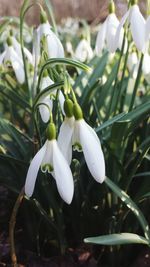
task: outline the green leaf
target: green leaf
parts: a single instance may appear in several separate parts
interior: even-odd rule
[[[146,239],[148,239],[150,244],[150,231],[148,223],[145,218],[142,212],[138,207],[134,201],[127,195],[125,191],[121,190],[118,186],[107,177],[106,176],[105,182],[110,189],[123,201],[130,210],[134,213],[143,229]]]
[[[105,129],[105,128],[110,126],[121,119],[125,114],[125,112],[122,113],[117,115],[105,122],[101,125],[96,128],[95,130],[97,133],[102,130]]]
[[[89,237],[84,239],[85,244],[86,243],[89,243],[101,245],[118,245],[135,244],[142,244],[149,245],[148,240],[147,240],[143,237],[140,236],[136,234],[130,233],[119,233],[121,234],[116,234],[104,235],[96,237]]]

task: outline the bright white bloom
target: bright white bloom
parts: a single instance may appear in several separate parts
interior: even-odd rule
[[[39,101],[38,103],[40,104],[39,109],[41,117],[44,123],[47,123],[50,117],[50,112],[52,111],[53,105],[53,101],[51,97],[54,96],[56,96],[56,91],[57,91],[56,89],[47,94],[42,96]],[[46,88],[54,83],[50,78],[49,76],[46,76],[42,78],[41,85],[41,90],[47,89]],[[64,112],[63,109],[64,101],[65,99],[63,94],[60,90],[59,92],[59,101],[62,111],[63,112]],[[42,105],[43,102],[44,105]]]
[[[18,42],[14,36],[11,36],[12,44],[14,48],[14,49],[18,55],[22,58],[21,46],[19,42]],[[33,65],[33,59],[32,55],[28,49],[24,47],[24,53],[26,57],[30,63],[31,64]]]
[[[123,28],[123,26],[127,20],[128,18],[128,22],[130,23],[130,26],[132,37],[136,46],[138,50],[143,52],[145,51],[147,38],[146,35],[146,22],[144,18],[139,9],[138,5],[134,4],[134,5],[130,7],[130,8],[123,17],[120,22],[120,24],[117,30],[115,41],[116,47],[118,43],[119,43],[121,32]],[[115,50],[117,48],[115,47],[114,47]]]
[[[74,187],[72,174],[69,166],[66,160],[61,152],[55,139],[51,139],[53,140],[47,140],[43,146],[37,153],[32,160],[30,165],[28,171],[25,184],[25,192],[28,197],[31,197],[33,193],[37,177],[40,167],[41,167],[42,172],[46,172],[51,173],[54,178],[55,179],[58,191],[61,197],[67,204],[71,203],[73,197]]]
[[[105,177],[105,165],[104,156],[101,147],[99,139],[96,134],[94,130],[86,123],[84,119],[79,119],[81,120],[75,120],[74,127],[73,140],[73,144],[80,144],[82,148],[85,159],[86,162],[89,170],[93,177],[97,182],[101,183],[104,181]]]
[[[75,51],[75,58],[81,61],[82,62],[88,61],[92,59],[93,55],[93,51],[89,43],[86,39],[82,39],[79,43]]]
[[[120,33],[119,38],[119,40],[116,46],[115,34],[116,36],[117,29],[119,25],[119,21],[115,14],[116,13],[112,13],[110,14],[109,14],[105,21],[101,26],[97,36],[96,43],[96,53],[98,54],[105,48],[105,44],[109,52],[114,53],[117,48],[121,49],[122,44],[123,40],[124,29],[123,31],[122,27]]]
[[[82,148],[85,159],[86,162],[89,170],[92,175],[97,182],[101,183],[104,181],[105,177],[105,164],[104,157],[99,139],[95,132],[85,121],[82,117],[82,115],[81,114],[80,118],[75,120],[73,116],[69,118],[65,118],[65,120],[62,125],[60,129],[60,132],[58,138],[58,143],[60,148],[62,152],[69,164],[71,163],[72,155],[72,144],[76,146],[78,148]],[[79,113],[82,114],[82,111],[79,110]],[[77,108],[79,108],[78,105]]]
[[[74,124],[75,120],[73,116],[69,118],[67,117],[65,117],[64,121],[61,126],[60,129],[58,137],[58,144],[62,153],[66,159],[70,166],[72,158],[72,139],[74,128]]]
[[[129,71],[132,75],[133,78],[136,79],[138,70],[139,62],[139,60],[136,52],[131,52],[133,53],[129,53],[127,62],[127,66]]]
[[[62,45],[59,39],[56,35],[51,29],[51,27],[47,19],[46,14],[43,10],[41,13],[41,23],[38,28],[37,30],[38,32],[39,46],[40,44],[40,42],[44,36],[46,38],[46,42],[48,51],[48,57],[51,58],[60,58],[64,57],[64,50]]]
[[[5,51],[0,55],[0,64],[3,64],[1,63],[8,65],[6,64],[11,64],[15,74],[16,78],[20,84],[23,84],[25,81],[25,76],[23,62],[22,60],[14,49],[11,41],[10,40],[8,45],[9,46],[7,46]]]

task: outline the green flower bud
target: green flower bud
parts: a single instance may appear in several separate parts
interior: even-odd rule
[[[113,1],[112,0],[109,4],[109,14],[114,13],[115,13],[115,5]]]
[[[48,72],[46,68],[43,72],[43,77],[47,77],[48,76]]]
[[[138,4],[138,0],[131,0],[131,6]]]
[[[49,124],[46,130],[47,139],[49,140],[53,140],[56,139],[56,128],[54,123],[49,123]]]
[[[79,120],[83,118],[83,115],[82,110],[78,103],[75,103],[73,106],[73,114],[76,120]]]
[[[72,100],[68,99],[66,99],[64,103],[64,110],[67,117],[69,118],[73,116],[73,104]]]
[[[47,16],[46,12],[42,9],[40,15],[40,20],[41,24],[43,24],[47,22]]]
[[[7,44],[8,46],[12,46],[12,40],[10,36],[8,36],[7,40]]]

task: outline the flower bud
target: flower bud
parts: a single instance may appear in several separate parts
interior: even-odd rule
[[[72,100],[68,99],[66,99],[64,103],[64,110],[67,117],[70,118],[73,116],[73,104]]]
[[[131,0],[131,6],[136,5],[138,4],[138,0]]]
[[[49,124],[46,130],[47,139],[49,140],[53,140],[56,139],[56,128],[54,123],[49,123]]]
[[[8,36],[7,40],[7,44],[8,46],[12,46],[12,40],[10,36]]]
[[[79,120],[83,118],[83,115],[82,110],[78,103],[75,103],[73,106],[73,113],[76,120]]]
[[[113,1],[112,0],[109,4],[109,14],[114,13],[115,13],[115,5]]]
[[[41,8],[40,19],[41,24],[43,24],[47,22],[47,16],[46,12],[42,9]]]

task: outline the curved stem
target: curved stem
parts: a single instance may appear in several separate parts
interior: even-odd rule
[[[140,81],[142,73],[142,67],[144,55],[143,53],[141,56],[139,67],[138,70],[138,72],[136,80],[134,87],[132,96],[131,101],[129,108],[129,113],[131,111],[134,105],[134,103],[136,95]]]
[[[16,251],[15,249],[14,232],[16,222],[16,218],[18,211],[19,208],[21,204],[24,197],[24,187],[23,187],[15,203],[12,213],[9,224],[9,230],[10,246],[11,259],[12,265],[13,267],[17,267],[18,266],[17,261]]]

